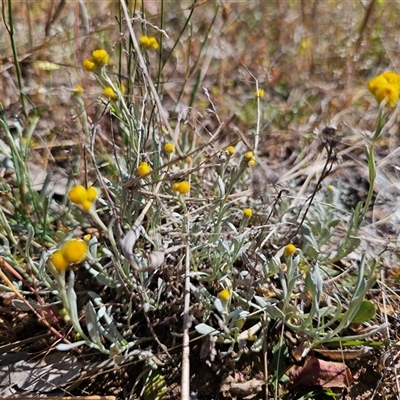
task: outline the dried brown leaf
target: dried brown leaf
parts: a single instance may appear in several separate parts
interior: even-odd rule
[[[306,360],[303,366],[293,366],[286,372],[291,381],[290,391],[299,386],[320,386],[324,388],[336,387],[339,388],[347,387],[353,380],[349,369],[344,363],[321,360],[314,356],[310,356]]]

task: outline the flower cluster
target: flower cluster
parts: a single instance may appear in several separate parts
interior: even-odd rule
[[[106,50],[102,49],[97,49],[92,52],[92,57],[89,59],[85,59],[82,64],[84,69],[87,71],[92,72],[108,64],[109,58],[109,56]]]
[[[60,272],[67,270],[70,265],[80,263],[85,259],[88,248],[86,242],[80,239],[71,239],[64,244],[61,248],[57,250],[51,255],[50,260],[53,266]]]
[[[260,88],[261,89],[257,89],[254,93],[255,98],[263,98],[265,95],[265,93],[264,89]]]
[[[247,151],[244,155],[244,160],[247,162],[249,166],[251,166],[255,165],[256,161],[254,154],[252,151]]]
[[[157,50],[159,47],[158,43],[155,37],[142,36],[140,39],[140,44],[149,50]]]
[[[396,104],[399,99],[400,91],[400,74],[394,73],[396,72],[387,71],[371,79],[368,83],[368,87],[369,91],[373,94],[376,100],[380,104],[384,100],[386,100],[386,107],[392,107]]]
[[[173,184],[172,187],[173,190],[178,192],[181,194],[187,194],[190,190],[190,183],[186,181],[181,181],[183,182],[178,182]]]
[[[92,186],[87,189],[81,185],[74,185],[70,190],[68,196],[71,202],[81,206],[84,211],[88,212],[92,207],[98,196],[97,189]]]

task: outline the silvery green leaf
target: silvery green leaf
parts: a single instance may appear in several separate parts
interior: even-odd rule
[[[306,286],[307,288],[310,292],[314,301],[318,304],[320,304],[319,303],[323,288],[323,281],[320,273],[319,264],[315,263],[311,270],[307,275],[305,281]]]
[[[30,311],[31,309],[25,302],[19,299],[13,299],[12,301],[12,305],[17,309],[21,311]],[[40,308],[36,306],[35,307],[32,303],[32,307],[38,309],[36,308]]]
[[[263,297],[259,296],[254,296],[255,301],[257,302],[260,307],[267,307],[265,306],[269,305],[269,301]]]
[[[221,176],[218,175],[218,180],[217,178],[218,184],[218,186],[220,191],[220,195],[221,197],[225,196],[225,185],[221,177]]]
[[[111,316],[107,312],[106,308],[100,296],[96,293],[92,291],[89,291],[88,294],[92,299],[94,304],[98,309],[97,314],[97,327],[100,333],[105,336],[111,341],[113,342],[117,341],[122,344],[125,340],[120,333],[117,328]],[[99,322],[102,317],[105,323],[105,328]]]
[[[241,309],[237,309],[233,311],[228,315],[229,319],[233,319],[231,320],[242,318],[240,319],[245,319],[249,313],[250,312]]]
[[[319,253],[319,251],[312,245],[308,243],[307,243],[304,249],[304,253],[308,256],[315,260],[318,259]]]
[[[216,329],[204,323],[201,323],[197,325],[196,324],[195,328],[198,333],[202,335],[207,335],[216,336],[220,335],[220,332]]]
[[[263,346],[264,339],[263,335],[260,335],[250,348],[251,350],[252,351],[256,353],[256,352],[260,352],[262,350]]]
[[[285,315],[279,308],[273,305],[266,305],[264,309],[270,316],[271,318],[276,319],[284,319]]]
[[[65,343],[60,343],[55,346],[56,350],[61,351],[68,351],[75,348],[86,344],[87,343],[83,340],[80,341],[67,344]]]
[[[77,298],[76,294],[74,290],[74,273],[72,269],[70,272],[68,283],[67,294],[69,305],[69,313],[71,318],[73,322],[78,324],[80,327],[79,320],[79,319],[77,307]]]
[[[85,315],[86,323],[89,335],[93,342],[101,346],[101,342],[99,333],[97,328],[98,322],[95,310],[94,309],[93,305],[90,301],[86,304],[85,311]]]
[[[227,314],[227,310],[226,306],[224,306],[222,302],[218,297],[214,297],[213,300],[214,305],[216,309],[219,313],[221,315],[225,315]]]

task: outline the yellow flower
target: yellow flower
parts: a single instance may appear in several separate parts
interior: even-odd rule
[[[164,151],[167,153],[173,153],[175,148],[175,147],[172,143],[168,142],[166,143],[165,143],[164,147]]]
[[[180,183],[177,182],[172,185],[172,190],[177,191],[178,191],[179,185]]]
[[[251,166],[255,165],[256,161],[254,154],[252,151],[247,151],[244,155],[244,159],[247,163],[248,161],[248,165]]]
[[[87,200],[87,191],[85,187],[81,185],[74,185],[70,190],[68,196],[70,200],[74,203],[79,204],[83,203],[82,202]]]
[[[177,188],[173,190],[179,191],[178,192],[181,194],[187,194],[190,190],[190,186],[189,182],[185,181],[183,181],[176,184],[174,184],[173,187],[174,189],[174,186]]]
[[[82,86],[80,85],[76,85],[74,88],[73,93],[76,95],[81,95],[83,92],[84,91]]]
[[[251,218],[253,214],[252,209],[248,208],[245,208],[243,211],[243,215],[244,217],[249,219]]]
[[[144,176],[150,173],[151,171],[151,169],[148,163],[144,161],[140,163],[137,169],[137,172],[139,176]]]
[[[65,259],[66,259],[68,263],[73,264],[82,262],[85,259],[88,248],[87,243],[80,239],[71,239],[63,246],[61,250]]]
[[[98,196],[98,192],[93,186],[87,189],[81,185],[74,185],[70,190],[68,196],[70,201],[81,206],[84,211],[88,212],[92,207]]]
[[[117,93],[115,93],[113,89],[110,87],[105,87],[103,90],[103,95],[107,98],[112,100],[116,100],[118,97]]]
[[[296,249],[295,245],[291,244],[288,244],[285,248],[284,252],[284,256],[287,258],[291,256],[295,253]]]
[[[107,51],[103,49],[97,49],[92,52],[92,59],[95,64],[99,67],[101,67],[107,64],[109,59],[109,57]]]
[[[245,161],[247,161],[247,162],[254,158],[254,153],[251,151],[247,151],[244,156]]]
[[[82,64],[84,69],[89,72],[92,72],[96,70],[97,68],[97,66],[94,61],[89,59],[85,59]]]
[[[369,91],[373,94],[376,100],[380,104],[384,100],[386,100],[386,107],[393,107],[397,102],[399,98],[400,94],[400,75],[394,72],[387,71],[371,79],[368,83],[368,87]]]
[[[229,290],[228,289],[224,289],[220,292],[219,292],[218,296],[221,301],[226,302],[230,300],[231,294]]]
[[[56,250],[50,257],[50,261],[56,269],[56,270],[60,272],[64,271],[68,269],[69,263],[67,259],[65,258],[62,250]]]
[[[400,74],[397,73],[392,71],[386,71],[381,74],[383,76],[384,76],[387,81],[391,83],[395,83],[400,84]]]
[[[265,96],[265,92],[264,89],[259,89],[254,92],[254,96],[257,98],[263,98]]]
[[[155,37],[142,36],[140,39],[140,44],[146,48],[150,50],[157,50],[159,46],[157,41]]]
[[[92,207],[93,206],[93,202],[89,201],[90,200],[86,200],[80,203],[80,204],[82,208],[85,212],[89,212],[89,211]]]
[[[98,196],[98,192],[97,190],[93,185],[86,190],[86,199],[91,202],[95,201],[96,200]]]
[[[230,156],[231,155],[234,154],[235,149],[234,146],[231,145],[227,147],[226,150]]]

